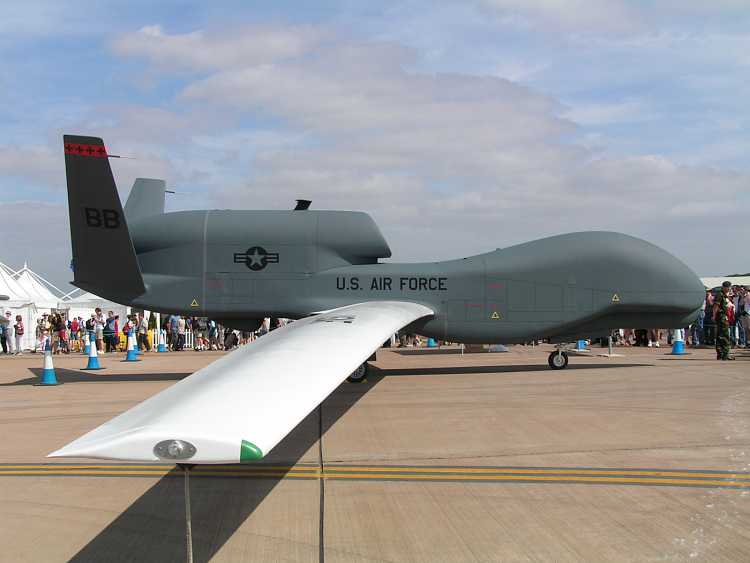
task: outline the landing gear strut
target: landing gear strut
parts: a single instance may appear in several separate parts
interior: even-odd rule
[[[186,559],[188,563],[193,563],[193,553],[192,530],[190,503],[190,492],[189,473],[193,466],[189,464],[177,464],[183,470],[184,478],[184,490],[185,512],[186,534]]]
[[[348,382],[355,383],[361,383],[366,380],[369,369],[368,362],[365,362],[358,366],[355,370],[347,379]]]
[[[558,370],[563,369],[567,367],[569,361],[567,353],[561,349],[559,349],[550,353],[548,359],[548,363],[550,367],[554,370]]]

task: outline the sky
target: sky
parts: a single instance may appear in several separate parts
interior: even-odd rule
[[[312,199],[314,209],[349,209],[370,212],[392,247],[394,261],[438,260],[471,255],[551,235],[580,230],[614,230],[644,238],[674,253],[702,276],[749,271],[750,203],[750,13],[745,0],[535,0],[250,2],[134,1],[128,2],[28,2],[6,5],[0,24],[0,222],[0,261],[19,269],[26,260],[33,269],[61,286],[71,278],[62,134],[102,136],[110,152],[132,158],[110,161],[123,202],[136,177],[164,178],[175,194],[168,196],[167,209],[291,209],[296,198]]]

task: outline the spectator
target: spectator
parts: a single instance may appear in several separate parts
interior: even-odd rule
[[[713,319],[716,324],[716,342],[717,360],[727,360],[734,359],[730,354],[730,333],[729,328],[734,322],[734,304],[730,297],[731,282],[725,281],[722,285],[721,292],[716,295],[712,310]]]
[[[116,326],[117,321],[113,311],[109,310],[107,314],[107,318],[104,326],[103,335],[105,345],[107,353],[112,353],[117,351]]]
[[[23,322],[21,315],[16,315],[15,320],[13,327],[15,338],[15,343],[16,355],[22,355],[22,340],[25,330]]]
[[[660,347],[661,333],[661,329],[649,329],[648,334],[648,347],[656,346],[657,348]]]
[[[139,319],[137,329],[137,338],[139,351],[140,350],[150,351],[151,349],[150,343],[148,339],[148,322],[143,313],[139,313]]]
[[[710,289],[706,291],[705,308],[706,313],[704,317],[704,336],[703,341],[705,345],[712,346],[715,344],[715,323],[713,313],[714,296]]]
[[[5,340],[7,348],[7,354],[13,354],[13,335],[14,331],[13,327],[11,311],[5,311]]]
[[[57,323],[55,329],[57,333],[58,341],[58,352],[62,352],[69,355],[69,347],[67,326],[64,315],[58,313],[57,318]]]
[[[76,352],[80,352],[79,341],[79,322],[78,318],[74,317],[70,322],[69,329],[70,327],[70,339],[71,347],[72,351]]]
[[[264,317],[258,332],[259,336],[262,336],[266,334],[270,331],[271,327],[271,321],[270,317]]]
[[[216,322],[213,320],[208,321],[208,328],[209,350],[218,350],[218,337],[217,339],[218,334]]]
[[[742,319],[745,303],[744,304],[745,288],[741,286],[735,286],[733,289],[733,302],[735,314],[735,323],[734,327],[735,337],[735,345],[739,347],[746,347],[747,341],[747,336]]]
[[[699,311],[697,319],[693,323],[690,328],[690,332],[692,344],[693,347],[697,347],[701,344],[701,340],[704,332],[704,323],[706,307],[706,301],[705,298]]]
[[[6,340],[6,335],[7,327],[9,324],[5,318],[0,317],[0,342],[4,354],[7,354],[8,352]]]
[[[169,319],[169,333],[171,338],[170,345],[170,349],[174,350],[178,350],[178,342],[179,338],[178,331],[179,317],[176,315],[171,315]]]
[[[184,347],[185,343],[186,327],[187,326],[186,321],[183,317],[180,316],[177,321],[177,350],[182,351]]]
[[[85,337],[90,341],[92,335],[95,335],[96,323],[96,316],[93,312],[90,317],[86,320],[85,325],[86,333]]]
[[[194,334],[195,341],[194,342],[194,349],[198,351],[207,350],[207,341],[205,340],[207,328],[205,318],[194,318],[192,323]]]
[[[739,308],[737,312],[738,317],[745,335],[745,347],[750,349],[750,287],[745,286],[740,289],[741,294],[739,302]]]
[[[100,308],[96,307],[95,310],[95,335],[97,350],[99,352],[104,352],[104,328],[106,323],[106,319]]]

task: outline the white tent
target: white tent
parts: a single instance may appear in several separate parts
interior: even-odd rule
[[[58,303],[57,310],[67,310],[68,314],[68,318],[78,317],[87,320],[98,306],[106,315],[107,311],[112,311],[122,319],[128,314],[129,310],[127,306],[121,305],[100,297],[88,292],[84,292],[75,297],[71,297]]]
[[[8,298],[5,302],[10,305],[21,304],[27,303],[32,300],[30,296],[25,291],[14,278],[14,271],[4,264],[0,262],[0,295],[7,296]]]
[[[18,284],[35,304],[37,308],[48,309],[56,308],[63,293],[50,283],[30,269],[25,262],[23,268],[15,273],[15,280]]]
[[[724,281],[730,281],[733,285],[750,286],[750,276],[721,277],[712,277],[704,277],[700,279],[705,287],[710,289],[721,286]]]
[[[15,319],[17,315],[21,315],[25,329],[22,341],[22,349],[26,350],[34,348],[36,316],[37,312],[36,306],[33,300],[18,283],[13,276],[13,272],[9,267],[4,264],[0,263],[0,295],[7,296],[7,300],[3,299],[0,303],[1,318],[6,319],[6,312],[11,312],[11,324],[15,324]],[[12,341],[15,352],[15,340],[13,337]]]

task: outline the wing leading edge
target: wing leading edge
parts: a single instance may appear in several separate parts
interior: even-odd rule
[[[233,463],[261,459],[393,333],[416,320],[433,314],[432,310],[422,305],[406,302],[382,301],[357,304],[336,309],[291,323],[229,354],[52,453],[47,457],[82,457],[131,461],[180,460],[186,463]]]

